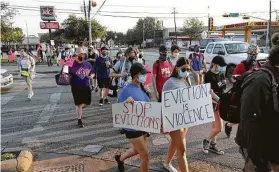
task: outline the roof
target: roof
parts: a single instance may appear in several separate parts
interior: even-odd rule
[[[239,41],[219,41],[217,42],[209,42],[212,43],[222,43],[226,44],[233,43],[245,43],[247,42]]]

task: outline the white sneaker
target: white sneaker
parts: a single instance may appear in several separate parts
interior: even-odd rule
[[[31,91],[28,95],[28,99],[30,99],[31,100],[34,95],[33,91],[32,93]]]
[[[163,167],[170,172],[178,172],[177,169],[174,168],[171,164],[167,164],[163,163]]]

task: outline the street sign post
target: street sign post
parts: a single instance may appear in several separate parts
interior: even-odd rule
[[[229,17],[239,17],[239,13],[231,13],[230,12]]]
[[[60,27],[59,22],[40,22],[40,28],[43,29],[59,29]]]

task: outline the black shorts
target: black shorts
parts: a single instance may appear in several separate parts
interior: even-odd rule
[[[138,138],[142,136],[150,137],[149,136],[151,135],[149,133],[142,131],[126,131],[124,128],[124,132],[126,136],[126,138],[131,139]]]
[[[110,78],[97,78],[97,80],[99,88],[108,88],[110,84]]]
[[[75,105],[79,105],[83,104],[90,105],[91,103],[91,91],[90,87],[71,87],[72,93],[74,100]]]

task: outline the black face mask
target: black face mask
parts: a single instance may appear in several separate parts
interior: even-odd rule
[[[82,62],[83,61],[83,57],[79,56],[78,55],[77,59]]]
[[[132,62],[134,59],[134,57],[129,57],[128,60]]]
[[[161,52],[160,55],[159,60],[164,61],[166,61],[167,57],[167,53],[163,52]]]
[[[139,57],[140,58],[144,57],[140,54]]]

